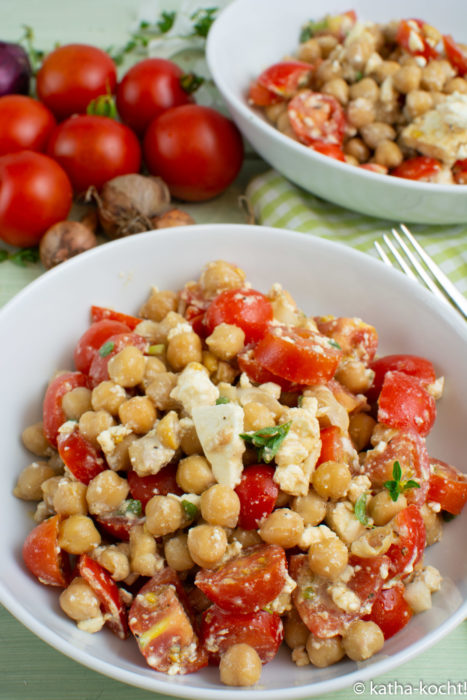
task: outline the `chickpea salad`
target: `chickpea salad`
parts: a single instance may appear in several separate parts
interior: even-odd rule
[[[467,501],[467,475],[428,452],[425,439],[434,424],[444,382],[427,358],[403,354],[378,356],[378,330],[358,317],[308,316],[278,282],[265,294],[253,288],[242,269],[219,259],[206,265],[197,279],[174,291],[153,287],[135,315],[95,305],[90,309],[91,325],[76,341],[72,366],[56,372],[44,393],[42,419],[22,431],[23,444],[35,457],[19,474],[13,494],[35,504],[35,525],[22,546],[24,565],[41,584],[58,588],[60,609],[84,631],[97,634],[105,626],[127,644],[133,639],[150,668],[169,675],[193,673],[209,665],[218,666],[221,683],[231,686],[253,686],[260,680],[263,665],[272,661],[283,641],[296,665],[323,668],[346,657],[359,662],[372,657],[417,614],[428,610],[443,581],[439,570],[424,563],[424,549],[440,539],[444,522],[459,514]]]
[[[467,46],[458,42],[450,35],[444,35],[428,23],[418,19],[401,19],[382,24],[358,20],[354,10],[303,24],[296,54],[266,68],[249,86],[248,103],[262,111],[267,120],[285,135],[322,154],[374,172],[419,181],[446,184],[467,184]]]

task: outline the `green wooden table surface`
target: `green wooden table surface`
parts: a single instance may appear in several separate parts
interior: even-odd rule
[[[0,606],[0,700],[135,700],[164,700],[169,697],[127,686],[87,669],[48,646],[24,627]],[[149,1],[127,0],[83,0],[79,2],[68,0],[0,0],[0,39],[16,40],[21,36],[23,24],[34,28],[37,46],[47,48],[58,42],[82,41],[106,47],[112,44],[123,45],[128,37],[128,33],[145,9],[156,17],[162,9],[178,8],[182,0]],[[350,689],[328,695],[326,700],[335,700],[354,697],[370,697],[376,694],[395,695],[404,693],[416,696],[444,694],[452,698],[467,697],[467,623],[466,621],[441,641],[419,656],[394,671],[366,683],[359,695]],[[238,178],[228,191],[212,202],[186,207],[198,223],[221,222],[245,223],[245,215],[238,200],[250,178],[266,169],[266,165],[253,155],[248,157]],[[0,306],[42,272],[40,266],[21,268],[8,262],[0,266]],[[211,7],[220,3],[207,3]]]

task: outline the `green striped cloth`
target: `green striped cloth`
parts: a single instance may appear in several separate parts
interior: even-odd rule
[[[253,209],[255,220],[258,224],[288,229],[311,234],[343,243],[378,257],[373,245],[374,241],[381,238],[382,233],[387,232],[394,226],[394,222],[362,215],[325,201],[295,186],[273,169],[254,178],[249,184],[246,191],[246,197]],[[467,221],[465,225],[431,226],[410,224],[410,229],[427,252],[438,264],[463,294],[467,296]]]

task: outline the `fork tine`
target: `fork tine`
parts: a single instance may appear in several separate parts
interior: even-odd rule
[[[398,263],[405,274],[413,280],[418,281],[416,276],[413,271],[401,255],[396,247],[391,240],[387,234],[383,234],[383,239],[387,246],[390,251]],[[395,237],[396,235],[395,231],[393,228],[392,232]]]
[[[405,224],[401,224],[400,228],[403,233],[411,243],[426,265],[431,271],[434,276],[438,281],[452,301],[465,317],[467,317],[467,302],[463,295],[459,292],[449,279],[433,260],[428,255],[411,233]]]
[[[402,238],[396,229],[392,229],[392,233],[399,244],[407,256],[413,266],[427,287],[437,296],[445,301],[446,301],[445,296],[426,271]]]

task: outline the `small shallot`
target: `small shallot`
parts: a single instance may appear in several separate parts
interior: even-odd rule
[[[40,241],[39,248],[39,254],[41,262],[47,270],[63,262],[76,255],[94,247],[97,245],[97,240],[95,235],[87,225],[77,221],[66,220],[57,223],[48,229]]]

